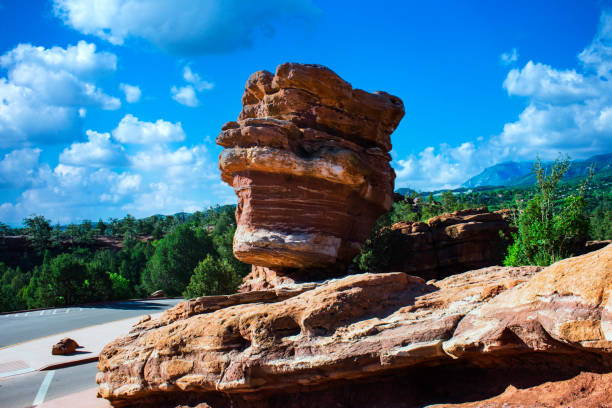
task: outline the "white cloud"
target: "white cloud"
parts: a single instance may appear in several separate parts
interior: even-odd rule
[[[183,105],[190,107],[195,107],[199,106],[199,101],[197,97],[194,88],[190,85],[186,85],[188,86],[178,87],[172,86],[171,91],[172,99]]]
[[[141,97],[141,91],[139,87],[137,86],[121,83],[120,85],[120,89],[124,92],[126,101],[129,103],[135,103],[139,101]]]
[[[195,166],[203,162],[202,158],[207,151],[203,146],[198,146],[188,149],[185,145],[174,151],[171,151],[157,144],[153,149],[145,151],[140,151],[130,158],[133,167],[138,170],[149,171],[161,168],[165,168],[174,173],[173,167]]]
[[[598,33],[593,41],[578,57],[584,69],[560,70],[548,65],[530,61],[521,69],[511,69],[503,84],[509,95],[521,96],[527,98],[527,105],[515,121],[505,124],[500,134],[472,143],[465,143],[458,147],[451,147],[443,144],[436,150],[431,146],[420,153],[394,162],[398,177],[396,183],[398,187],[410,186],[415,188],[432,189],[456,187],[488,166],[505,161],[533,160],[538,156],[545,160],[552,160],[561,153],[568,154],[574,159],[582,159],[598,154],[612,152],[612,84],[607,80],[612,66],[612,14],[602,13]]]
[[[198,74],[193,72],[189,66],[185,66],[183,72],[183,77],[185,81],[193,85],[198,91],[209,90],[213,89],[214,83],[203,80]]]
[[[74,107],[50,105],[43,102],[32,89],[15,85],[4,78],[0,78],[0,148],[7,148],[20,146],[34,142],[59,142],[71,140],[79,130],[80,123],[78,114]]]
[[[84,107],[90,107],[114,110],[120,107],[120,100],[106,94],[92,82],[93,78],[114,71],[116,67],[116,55],[104,52],[96,52],[96,46],[82,41],[76,45],[65,48],[55,47],[47,49],[26,44],[21,44],[0,57],[0,65],[8,71],[8,78],[0,78],[0,148],[7,148],[36,143],[57,143],[69,140],[79,131]]]
[[[503,65],[508,65],[512,64],[517,61],[519,56],[517,48],[513,48],[510,52],[506,53],[502,53],[500,56],[500,59]]]
[[[24,63],[32,65],[40,66],[52,71],[66,71],[81,76],[88,76],[111,72],[116,70],[117,59],[114,54],[106,52],[96,52],[96,44],[79,41],[76,46],[69,46],[65,49],[57,46],[46,49],[40,46],[36,47],[29,44],[20,44],[12,50],[0,57],[0,64],[4,67],[14,66]]]
[[[117,45],[123,44],[128,37],[144,38],[163,49],[176,54],[189,54],[220,53],[250,46],[256,32],[271,36],[275,24],[280,21],[303,22],[310,23],[317,16],[318,11],[311,0],[261,0],[257,2],[246,0],[210,0],[206,1],[178,0],[54,0],[55,14],[63,20],[65,24],[85,34],[91,34]]]
[[[119,166],[125,163],[125,156],[123,147],[112,143],[110,133],[100,133],[90,130],[86,132],[89,141],[82,143],[75,143],[71,144],[70,148],[66,148],[59,156],[59,161],[64,164],[92,167]]]
[[[580,61],[584,64],[585,68],[594,70],[599,76],[609,79],[610,73],[612,69],[612,13],[605,12],[601,14],[598,32],[590,45],[578,55]]]
[[[6,154],[0,162],[0,188],[7,187],[14,187],[18,188],[30,185],[35,179],[37,175],[38,162],[41,151],[40,149],[35,149],[25,148],[12,151]]]
[[[534,100],[543,101],[549,103],[564,103],[579,102],[585,99],[598,95],[599,91],[597,82],[599,81],[597,78],[585,77],[574,70],[557,70],[547,65],[530,61],[521,69],[512,69],[508,74],[503,84],[509,95],[513,95],[526,96]]]
[[[433,147],[428,147],[417,155],[410,155],[406,158],[395,161],[394,165],[397,177],[396,187],[409,187],[422,190],[453,188],[463,183],[466,179],[467,174],[477,173],[481,168],[491,164],[492,158],[477,149],[473,143],[467,142],[456,147],[452,147],[446,144],[441,144],[437,150]]]
[[[236,201],[232,189],[221,183],[216,157],[208,151],[204,143],[193,146],[170,147],[166,142],[183,140],[185,135],[179,122],[175,124],[160,119],[155,122],[142,122],[130,114],[125,116],[111,135],[90,130],[86,132],[88,141],[80,143],[72,143],[61,152],[58,165],[52,168],[46,163],[39,163],[41,149],[19,149],[6,154],[0,162],[0,190],[10,188],[23,188],[22,194],[16,199],[9,202],[0,201],[0,220],[15,225],[20,224],[23,218],[32,214],[42,214],[56,222],[65,223],[88,219],[107,218],[111,216],[123,216],[128,212],[137,217],[145,217],[157,213],[170,214],[175,212],[201,210],[217,202],[227,203]],[[126,149],[116,141],[135,144]]]
[[[182,128],[181,122],[173,123],[159,119],[155,122],[149,122],[139,121],[134,115],[128,114],[120,121],[117,128],[112,131],[113,137],[121,143],[143,144],[164,143],[177,141],[181,141],[185,139],[185,134]]]

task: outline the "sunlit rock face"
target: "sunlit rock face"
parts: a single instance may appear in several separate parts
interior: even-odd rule
[[[177,406],[255,408],[316,407],[367,407],[416,408],[438,403],[474,402],[470,407],[528,406],[603,407],[609,401],[612,355],[612,244],[598,251],[559,262],[544,269],[535,266],[486,268],[455,275],[436,282],[400,273],[360,274],[318,283],[306,283],[269,290],[188,300],[163,313],[159,318],[141,322],[130,333],[111,342],[100,353],[97,378],[99,396],[109,399],[114,407],[148,407],[173,408]],[[503,393],[495,403],[476,402]],[[593,377],[580,376],[581,371],[591,373]]]
[[[358,253],[378,217],[391,208],[395,174],[389,163],[390,137],[404,115],[402,100],[384,92],[370,93],[356,89],[327,68],[316,65],[287,63],[278,66],[275,74],[265,71],[255,72],[247,81],[242,101],[243,107],[237,122],[226,122],[216,142],[225,148],[218,159],[222,179],[233,187],[238,197],[236,216],[237,230],[234,239],[234,254],[240,260],[249,264],[282,270],[288,268],[318,268],[347,263]]]

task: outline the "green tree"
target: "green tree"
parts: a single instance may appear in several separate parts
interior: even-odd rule
[[[30,277],[28,273],[22,273],[19,267],[14,269],[6,266],[4,263],[0,262],[0,311],[8,311],[25,309],[27,307],[27,303],[23,297],[23,288],[28,284]]]
[[[176,227],[159,242],[152,257],[148,262],[142,277],[142,285],[149,293],[161,289],[168,295],[172,296],[181,294],[187,285],[194,269],[200,260],[204,259],[206,255],[214,251],[212,240],[205,231],[193,228],[191,224],[183,224]]]
[[[612,239],[612,209],[608,209],[600,204],[595,209],[592,214],[590,222],[590,238],[597,240],[608,240]]]
[[[49,247],[49,243],[51,236],[52,229],[50,221],[41,215],[32,215],[24,219],[24,224],[26,228],[26,233],[32,245],[39,254],[43,254],[45,250]]]
[[[204,260],[200,261],[196,267],[188,285],[183,293],[186,298],[192,298],[204,296],[230,294],[235,293],[242,278],[240,274],[227,259],[218,259],[208,254]]]

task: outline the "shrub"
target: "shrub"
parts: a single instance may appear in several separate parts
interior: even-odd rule
[[[227,259],[218,259],[208,254],[205,259],[199,262],[192,275],[189,284],[183,293],[184,298],[193,298],[201,296],[220,295],[235,293],[237,288],[240,283],[242,276]]]
[[[557,192],[561,179],[569,167],[569,159],[557,159],[552,166],[549,176],[538,158],[535,164],[534,169],[537,180],[538,191],[535,195],[520,212],[517,224],[518,230],[513,244],[509,247],[509,251],[504,263],[509,266],[528,265],[534,265],[546,266],[559,260],[573,255],[586,240],[588,236],[589,225],[586,213],[586,204],[583,194],[590,177],[581,185],[577,192],[564,198],[559,196]]]

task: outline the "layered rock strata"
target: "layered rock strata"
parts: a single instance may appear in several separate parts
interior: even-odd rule
[[[234,239],[234,255],[243,262],[280,271],[295,269],[306,270],[341,265],[350,261],[367,237],[378,216],[389,210],[392,203],[394,172],[389,164],[390,136],[405,113],[401,99],[382,92],[369,93],[352,87],[329,69],[322,66],[286,63],[278,66],[275,74],[265,71],[256,72],[248,79],[242,99],[243,107],[237,122],[225,123],[216,143],[225,148],[218,158],[222,179],[233,187],[238,197],[236,214],[237,230]]]
[[[434,403],[457,403],[492,397],[502,393],[511,385],[521,388],[573,378],[582,371],[604,373],[612,371],[612,245],[598,251],[556,263],[540,272],[538,267],[505,268],[490,267],[431,282],[402,273],[362,274],[309,286],[296,285],[292,289],[234,295],[223,298],[228,306],[210,306],[220,302],[203,299],[180,305],[158,319],[142,323],[133,332],[107,345],[100,355],[98,379],[100,395],[116,406],[149,406],[170,407],[206,403],[213,407],[286,407],[331,406],[413,407]],[[241,297],[251,302],[263,295],[268,303],[241,303]]]
[[[439,279],[462,272],[502,264],[513,229],[509,225],[510,210],[490,212],[484,207],[443,214],[432,218],[425,222],[399,222],[393,225],[385,232],[389,234],[388,245],[388,263],[383,271],[400,271],[427,279]],[[325,270],[323,274],[316,271],[294,271],[289,275],[267,267],[253,266],[251,271],[245,278],[239,290],[243,292],[273,288],[311,280],[323,280],[334,275],[334,270]],[[343,276],[352,271],[343,270]]]
[[[512,230],[507,220],[507,210],[491,212],[484,208],[455,211],[431,218],[426,222],[399,222],[390,227],[394,233],[391,241],[389,267],[389,271],[400,271],[430,279],[439,279],[458,273],[494,265],[500,265],[503,261],[511,235]]]

